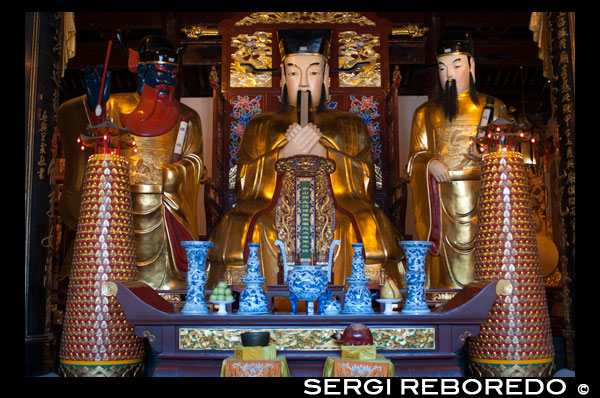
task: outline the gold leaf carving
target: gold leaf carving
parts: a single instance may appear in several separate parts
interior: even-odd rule
[[[298,156],[281,160],[276,163],[276,168],[282,179],[282,186],[277,204],[276,223],[279,238],[285,245],[288,262],[296,264],[294,255],[297,254],[297,233],[296,229],[300,224],[296,210],[297,181],[306,180],[311,182],[312,196],[311,211],[314,212],[314,227],[315,235],[311,247],[315,247],[315,263],[322,265],[326,264],[329,250],[333,237],[335,226],[335,214],[332,194],[328,175],[335,170],[335,163],[331,160],[310,156]]]
[[[353,31],[348,31],[344,32],[340,32],[338,40],[340,45],[338,54],[340,67],[345,68],[349,68],[360,62],[369,62],[369,65],[361,66],[360,72],[340,72],[339,77],[339,81],[340,87],[381,87],[381,64],[376,61],[380,58],[380,54],[374,49],[380,46],[380,36],[368,33],[358,34]]]
[[[253,73],[247,66],[243,66],[244,63],[248,63],[258,69],[267,69],[271,68],[272,62],[272,33],[259,31],[252,34],[241,34],[231,38],[231,48],[236,50],[231,56],[230,71],[230,87],[271,87],[271,73]]]
[[[179,350],[233,350],[235,345],[241,343],[240,337],[241,333],[250,330],[254,331],[267,330],[271,332],[271,344],[275,344],[277,350],[336,350],[341,348],[339,342],[331,337],[334,333],[343,333],[344,329],[332,328],[304,329],[266,329],[206,328],[191,327],[179,329]],[[435,328],[430,327],[418,328],[409,328],[372,328],[371,331],[377,349],[413,350],[435,350]]]
[[[257,24],[298,24],[305,23],[320,24],[324,23],[341,24],[353,23],[362,26],[374,26],[376,23],[356,12],[255,12],[235,23],[236,26],[249,26]]]

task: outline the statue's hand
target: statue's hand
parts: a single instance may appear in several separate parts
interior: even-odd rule
[[[93,72],[90,72],[90,67],[86,66],[84,70],[84,79],[86,87],[87,98],[85,99],[90,110],[94,111],[98,102],[98,98],[100,93],[102,81],[102,74],[104,69],[104,65],[100,65],[95,68]],[[103,89],[102,106],[107,102],[110,95],[110,79],[111,73],[109,70],[106,75],[105,84]]]
[[[428,170],[431,173],[438,183],[450,183],[451,180],[448,167],[439,160],[435,159],[430,162]]]
[[[476,143],[471,143],[467,151],[464,155],[467,158],[474,161],[479,162],[487,151],[487,148],[480,152],[479,148]]]
[[[290,126],[286,132],[286,137],[288,142],[281,150],[279,156],[280,158],[284,158],[299,155],[306,155],[311,154],[321,156],[326,155],[326,149],[318,142],[322,134],[316,125],[310,123],[303,127],[301,127],[295,123]]]
[[[288,141],[288,142],[292,140],[293,137],[297,134],[300,129],[301,131],[301,126],[297,123],[292,123],[288,128],[285,134],[285,136]]]

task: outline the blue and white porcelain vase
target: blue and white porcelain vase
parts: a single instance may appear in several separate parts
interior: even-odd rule
[[[258,252],[259,244],[255,243],[248,243],[249,255],[247,265],[247,270],[246,277],[240,280],[245,283],[245,287],[240,296],[238,314],[265,314],[269,313],[267,303],[267,299],[266,294],[262,286],[266,279],[260,275],[260,261],[258,257]]]
[[[213,246],[213,242],[203,241],[184,241],[180,243],[186,251],[188,260],[188,270],[186,278],[187,282],[187,292],[185,304],[181,312],[184,314],[205,314],[210,313],[205,300],[205,286],[207,278],[206,267],[206,260],[209,249]]]
[[[350,284],[344,295],[344,304],[343,313],[373,313],[371,294],[366,285],[368,283],[369,279],[365,277],[364,267],[365,263],[362,253],[364,245],[361,243],[353,243],[352,246],[354,251],[354,255],[352,261],[352,269],[350,278],[346,278],[346,282]]]
[[[432,242],[426,241],[401,241],[400,244],[403,248],[406,256],[407,270],[405,276],[407,291],[405,303],[401,313],[409,315],[416,315],[429,314],[430,310],[426,304],[425,295],[425,284],[426,280],[425,271],[425,259],[427,252],[432,244]]]

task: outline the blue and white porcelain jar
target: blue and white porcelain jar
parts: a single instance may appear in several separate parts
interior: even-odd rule
[[[373,313],[371,294],[366,285],[368,283],[369,279],[365,277],[364,267],[365,263],[362,253],[364,245],[361,243],[353,243],[352,246],[354,251],[354,255],[352,261],[352,268],[351,277],[346,278],[346,282],[350,285],[346,291],[344,297],[344,302],[343,313]]]
[[[323,305],[323,307],[321,313],[325,315],[336,315],[340,313],[342,308],[340,301],[338,301],[334,299],[330,299],[322,301]]]
[[[259,244],[255,243],[248,243],[249,255],[247,265],[247,269],[246,278],[242,278],[241,281],[246,285],[240,296],[238,314],[268,314],[267,297],[262,285],[267,280],[260,275],[260,261],[258,257],[258,252]]]
[[[185,241],[180,243],[186,251],[188,259],[188,270],[186,278],[187,282],[187,292],[185,304],[181,312],[184,314],[205,314],[210,312],[206,304],[205,297],[205,284],[207,279],[206,266],[206,260],[209,249],[213,246],[213,242],[201,241]]]
[[[403,248],[406,256],[407,270],[405,277],[407,291],[405,303],[401,313],[409,315],[416,315],[429,314],[430,310],[427,305],[425,298],[425,290],[424,288],[426,280],[425,271],[425,259],[427,252],[432,244],[432,242],[426,241],[401,241],[400,244]]]
[[[296,314],[297,306],[297,301],[302,300],[306,301],[306,310],[308,315],[314,315],[314,301],[325,295],[326,290],[329,277],[327,272],[316,266],[308,265],[293,267],[292,271],[289,273],[287,281],[290,294],[290,300],[293,308],[292,312]]]

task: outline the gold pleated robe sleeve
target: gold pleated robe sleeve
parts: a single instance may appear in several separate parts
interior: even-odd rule
[[[75,231],[77,227],[81,197],[83,188],[83,182],[85,169],[85,165],[90,155],[94,154],[94,148],[87,148],[83,151],[80,149],[81,145],[76,141],[80,134],[87,134],[87,127],[90,123],[87,112],[84,95],[64,102],[58,109],[58,118],[57,123],[65,164],[64,179],[59,208],[62,221],[71,229]]]
[[[350,275],[353,252],[351,244],[361,240],[365,244],[366,262],[373,266],[390,268],[389,273],[397,278],[397,264],[400,257],[394,228],[381,210],[374,206],[374,177],[370,138],[367,132],[365,123],[358,116],[345,112],[327,111],[314,114],[314,122],[324,134],[320,141],[327,149],[328,157],[336,162],[336,169],[330,177],[336,206],[336,225],[333,239],[340,239],[342,243],[338,254],[333,261],[334,283],[343,284],[346,277]],[[248,243],[260,243],[259,256],[263,276],[267,278],[267,284],[277,284],[277,256],[280,250],[272,244],[278,238],[275,226],[275,210],[272,204],[277,178],[275,166],[280,148],[287,143],[284,134],[289,125],[296,121],[295,108],[284,113],[256,115],[248,124],[241,143],[236,189],[238,203],[219,223],[211,240],[215,243],[209,254],[210,261],[208,287],[222,279],[228,267],[242,267],[242,278],[245,261],[244,252]]]
[[[476,134],[487,95],[479,93],[479,106],[474,104],[467,93],[459,95],[459,110],[457,118],[451,122],[446,119],[443,108],[437,106],[434,100],[425,103],[415,110],[412,123],[407,170],[410,181],[417,239],[439,242],[439,249],[430,251],[426,262],[427,288],[460,288],[474,280],[474,248],[477,231],[477,207],[480,173],[480,164],[465,157],[470,145],[469,137]],[[429,164],[434,159],[440,160],[449,167],[452,183],[437,184],[428,173]],[[506,119],[510,119],[505,106],[500,100],[495,99],[494,119],[501,116]]]
[[[185,274],[187,270],[187,259],[179,243],[181,239],[198,240],[197,211],[198,190],[203,174],[201,121],[198,114],[184,104],[180,104],[181,113],[178,122],[162,135],[151,137],[135,136],[138,152],[122,148],[120,152],[129,162],[138,275],[137,279],[161,290],[186,289]],[[69,227],[76,228],[84,171],[88,156],[93,153],[93,148],[81,151],[78,145],[73,145],[78,135],[86,132],[86,127],[90,122],[86,113],[85,95],[66,102],[59,108],[59,128],[65,154],[65,196],[60,200],[61,215]],[[116,124],[121,126],[119,115],[131,113],[140,99],[136,93],[112,94],[107,103],[107,115]],[[184,116],[188,119],[188,128],[180,160],[170,163],[180,122]]]

